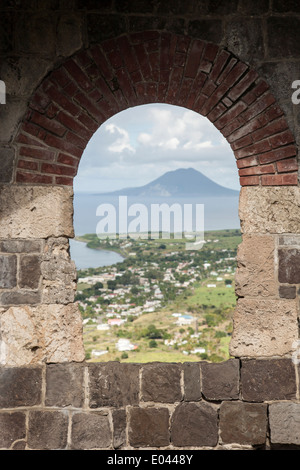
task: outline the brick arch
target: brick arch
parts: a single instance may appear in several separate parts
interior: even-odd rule
[[[181,35],[154,31],[147,31],[118,37],[93,46],[74,55],[47,76],[32,96],[26,115],[20,126],[15,142],[17,149],[17,162],[14,181],[20,184],[71,185],[84,149],[95,131],[110,117],[127,108],[148,103],[166,103],[184,107],[206,116],[219,130],[230,144],[236,158],[241,186],[297,185],[297,151],[294,138],[282,110],[278,105],[266,82],[251,68],[228,51],[211,43]]]

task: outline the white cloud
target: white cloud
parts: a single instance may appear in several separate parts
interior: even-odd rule
[[[131,108],[116,115],[105,123],[94,135],[87,147],[80,164],[78,175],[75,179],[75,188],[91,188],[94,181],[100,181],[104,192],[131,186],[140,186],[147,183],[160,176],[167,171],[178,168],[187,168],[192,167],[202,172],[214,181],[225,186],[239,189],[238,173],[234,156],[229,144],[208,119],[184,108],[172,106],[154,104]]]
[[[109,132],[110,134],[115,135],[117,136],[116,140],[110,145],[108,146],[108,150],[112,152],[121,153],[125,150],[129,150],[131,152],[135,152],[135,150],[130,144],[130,140],[129,133],[124,129],[123,129],[112,123],[110,123],[105,126],[105,130]]]

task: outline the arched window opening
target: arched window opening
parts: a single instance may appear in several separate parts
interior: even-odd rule
[[[235,301],[234,279],[237,247],[241,240],[238,212],[239,183],[235,160],[230,146],[217,129],[203,116],[184,108],[163,104],[149,104],[128,109],[107,120],[94,135],[87,146],[74,182],[74,218],[75,240],[71,240],[71,253],[78,270],[77,300],[83,317],[86,359],[93,361],[119,360],[123,362],[177,362],[205,360],[218,362],[229,358],[229,345],[232,329],[232,317]]]

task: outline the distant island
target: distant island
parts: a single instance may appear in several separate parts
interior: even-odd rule
[[[98,194],[102,196],[123,196],[144,198],[157,197],[167,198],[182,197],[238,197],[239,191],[227,188],[216,183],[198,171],[192,168],[186,169],[175,169],[177,170],[167,172],[161,176],[149,183],[140,187],[126,188],[112,192]]]

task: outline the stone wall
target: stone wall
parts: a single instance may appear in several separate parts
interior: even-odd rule
[[[299,426],[300,416],[299,389],[299,365],[288,359],[271,359],[267,360],[249,359],[242,360],[232,359],[216,365],[208,362],[176,364],[151,363],[147,364],[122,364],[115,362],[96,364],[67,363],[21,368],[0,368],[0,449],[62,450],[73,449],[79,450],[100,449],[104,450],[179,449],[199,450],[204,449],[260,449],[297,448],[300,444]]]
[[[295,2],[274,0],[217,2],[210,0],[132,0],[126,1],[38,0],[2,0],[0,7],[0,79],[6,83],[6,103],[0,109],[0,449],[36,449],[245,448],[271,448],[300,445],[299,376],[299,318],[300,198],[298,178],[299,109],[292,101],[292,83],[299,78],[299,46],[300,6]],[[221,364],[92,364],[84,362],[81,316],[74,300],[77,274],[69,253],[69,238],[73,237],[72,184],[84,149],[92,135],[107,118],[126,108],[155,101],[187,107],[209,118],[231,145],[241,182],[240,215],[243,240],[238,252],[236,283],[237,303],[231,347],[232,360]]]

